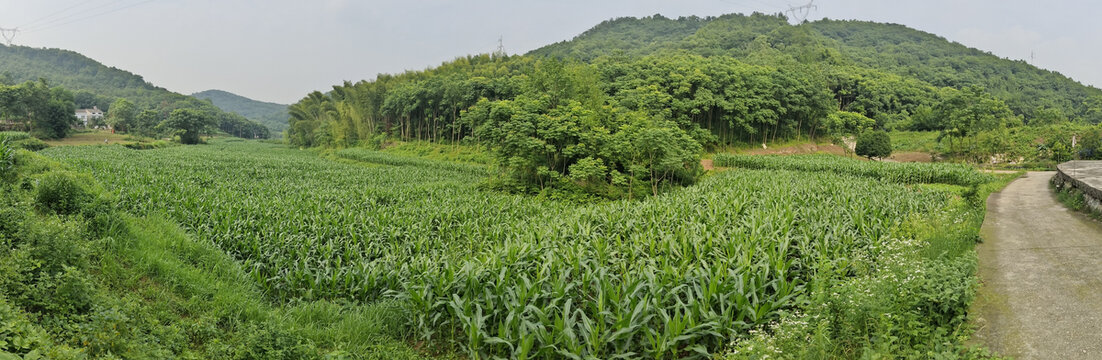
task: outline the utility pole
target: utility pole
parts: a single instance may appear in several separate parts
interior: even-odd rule
[[[12,29],[4,28],[0,28],[0,35],[5,41],[7,46],[12,46],[12,42],[19,31],[19,28],[10,28]]]
[[[810,0],[807,4],[799,6],[794,6],[790,5],[788,10],[785,12],[791,14],[792,18],[796,20],[797,23],[803,23],[807,18],[809,16],[812,9],[817,9],[817,5],[814,5],[814,0]]]

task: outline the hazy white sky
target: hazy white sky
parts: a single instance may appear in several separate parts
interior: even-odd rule
[[[494,51],[501,35],[507,52],[516,54],[575,36],[602,21],[617,17],[662,14],[668,17],[718,15],[735,12],[780,12],[805,0],[373,0],[0,0],[0,28],[21,27],[14,44],[74,50],[109,65],[139,74],[154,84],[184,94],[216,88],[261,100],[292,104],[311,90],[325,90],[342,81],[372,78],[377,74],[427,68],[458,56]],[[1094,20],[1102,11],[1102,4],[1084,0],[1027,1],[1023,0],[817,0],[810,18],[855,19],[903,24],[1008,58],[1028,60],[1035,53],[1034,65],[1060,72],[1088,85],[1102,86],[1101,46],[1102,28]]]

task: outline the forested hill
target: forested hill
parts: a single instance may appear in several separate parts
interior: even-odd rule
[[[225,111],[236,113],[258,122],[269,128],[273,134],[278,134],[286,129],[289,117],[287,109],[288,105],[258,101],[225,91],[212,89],[192,94],[192,97],[209,100],[216,106]]]
[[[783,16],[730,14],[718,17],[687,17],[672,19],[658,15],[644,18],[622,18],[606,21],[572,39],[533,50],[528,54],[540,57],[572,58],[590,62],[602,57],[628,56],[633,57],[664,53],[682,52],[706,56],[731,56],[748,63],[771,66],[793,63],[820,67],[820,71],[835,74],[842,72],[858,76],[834,77],[834,87],[854,86],[871,78],[883,78],[888,74],[920,81],[924,86],[960,88],[978,85],[1006,103],[1015,114],[1021,115],[1027,120],[1037,116],[1051,116],[1055,110],[1062,116],[1099,122],[1102,118],[1093,118],[1087,105],[1090,99],[1102,96],[1102,91],[1082,84],[1056,72],[1040,69],[1022,61],[1009,60],[924,32],[899,25],[857,21],[824,20],[792,26]]]
[[[16,83],[46,79],[50,85],[63,87],[73,92],[77,106],[81,108],[95,106],[107,110],[116,98],[126,98],[142,108],[152,108],[166,106],[174,108],[203,106],[199,100],[152,85],[140,76],[126,71],[104,65],[79,53],[67,50],[0,45],[0,80],[10,83]]]

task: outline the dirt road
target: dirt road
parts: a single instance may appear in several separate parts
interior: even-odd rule
[[[972,309],[975,323],[980,327],[972,340],[986,345],[998,354],[1023,359],[1102,359],[1102,224],[1067,209],[1058,202],[1047,186],[1055,172],[1031,172],[988,199],[988,210],[982,231],[985,242],[977,247],[979,258],[979,274],[983,284]]]

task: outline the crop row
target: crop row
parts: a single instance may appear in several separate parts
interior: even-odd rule
[[[978,172],[973,168],[962,164],[938,163],[929,164],[911,163],[872,162],[830,155],[761,156],[751,155],[720,154],[715,156],[714,161],[715,166],[749,169],[831,172],[867,177],[897,183],[913,184],[922,183],[938,183],[965,186],[972,186],[992,181],[994,179],[989,175]]]

